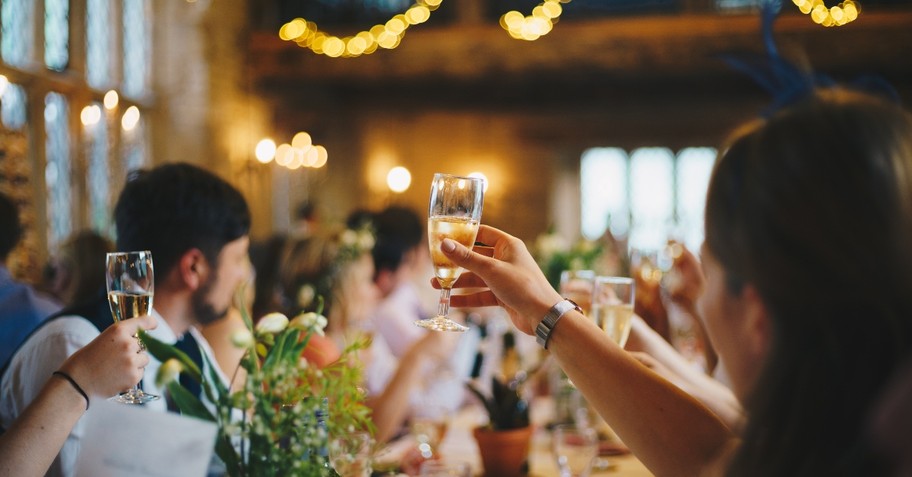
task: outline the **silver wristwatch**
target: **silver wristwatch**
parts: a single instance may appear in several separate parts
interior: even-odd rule
[[[582,309],[572,300],[564,298],[549,309],[542,320],[535,329],[536,342],[547,350],[547,344],[551,334],[558,321],[569,311],[575,309],[582,314]]]

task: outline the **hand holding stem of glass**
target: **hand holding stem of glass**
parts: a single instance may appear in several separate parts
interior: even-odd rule
[[[151,314],[152,306],[154,291],[154,280],[152,256],[150,251],[108,253],[106,257],[106,273],[107,295],[113,317],[115,322]],[[158,396],[145,393],[135,385],[133,388],[113,398],[116,401],[129,404],[139,404],[158,399]],[[140,349],[145,349],[140,340]]]
[[[598,326],[604,330],[612,340],[622,347],[626,344],[630,332],[633,313],[635,292],[634,279],[625,277],[616,277],[600,276],[595,278],[592,300],[592,317]]]
[[[451,289],[462,269],[450,261],[440,250],[441,242],[446,238],[452,239],[465,246],[471,248],[474,244],[480,223],[483,204],[484,180],[480,178],[458,176],[436,173],[431,188],[429,206],[428,233],[429,244],[436,277],[441,287],[441,293],[437,316],[415,322],[418,326],[437,331],[467,331],[467,327],[448,318]]]

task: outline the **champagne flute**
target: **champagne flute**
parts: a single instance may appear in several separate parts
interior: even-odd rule
[[[633,314],[635,291],[635,287],[633,278],[621,277],[600,276],[595,279],[593,291],[592,316],[598,326],[604,330],[608,336],[620,346],[624,346],[629,336]]]
[[[595,270],[565,270],[561,272],[560,283],[560,292],[562,296],[571,300],[577,304],[583,311],[583,315],[590,316],[591,311],[593,287],[596,276]]]
[[[577,427],[569,425],[559,425],[552,430],[552,449],[555,456],[561,477],[589,477],[594,462],[598,454],[599,442],[596,430],[589,427]]]
[[[153,264],[151,251],[136,251],[132,252],[124,252],[108,253],[106,257],[106,273],[107,295],[112,314],[116,322],[136,317],[150,314],[152,309],[154,286]],[[131,404],[142,404],[159,398],[159,396],[145,393],[135,385],[131,389],[113,398],[116,402]],[[140,339],[141,350],[145,348]]]
[[[436,173],[433,180],[430,195],[428,227],[428,238],[436,277],[441,287],[441,291],[437,316],[415,322],[418,326],[437,331],[467,331],[467,327],[448,318],[451,289],[462,269],[449,260],[440,250],[440,244],[444,238],[450,238],[469,248],[474,245],[481,219],[484,189],[484,180],[476,177],[465,177]]]

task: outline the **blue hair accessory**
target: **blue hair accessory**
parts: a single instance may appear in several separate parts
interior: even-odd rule
[[[768,117],[777,111],[810,96],[816,89],[840,86],[878,96],[898,104],[900,100],[898,93],[885,79],[875,75],[863,75],[847,83],[841,85],[829,76],[803,68],[783,58],[780,54],[773,35],[773,24],[782,7],[781,0],[764,0],[761,6],[761,31],[763,43],[766,50],[764,54],[729,53],[721,55],[721,59],[734,69],[747,75],[773,97],[773,102],[761,112],[761,116]]]

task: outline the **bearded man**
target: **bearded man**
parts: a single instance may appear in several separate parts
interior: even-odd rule
[[[114,213],[117,235],[117,251],[152,251],[155,285],[152,313],[159,325],[148,334],[166,343],[175,343],[197,361],[215,363],[209,345],[194,326],[218,320],[229,311],[236,288],[249,276],[248,253],[250,221],[249,209],[242,195],[228,183],[211,173],[190,164],[173,163],[131,174],[117,202]],[[44,383],[66,358],[98,336],[114,320],[102,287],[96,299],[67,309],[44,322],[17,350],[0,376],[0,426],[7,428],[35,397]],[[47,475],[54,476],[73,476],[84,425],[77,423]],[[152,358],[146,368],[140,385],[145,392],[164,397],[143,406],[161,412],[170,407],[165,390],[156,386],[155,378],[161,363]],[[201,359],[206,353],[208,360]]]

